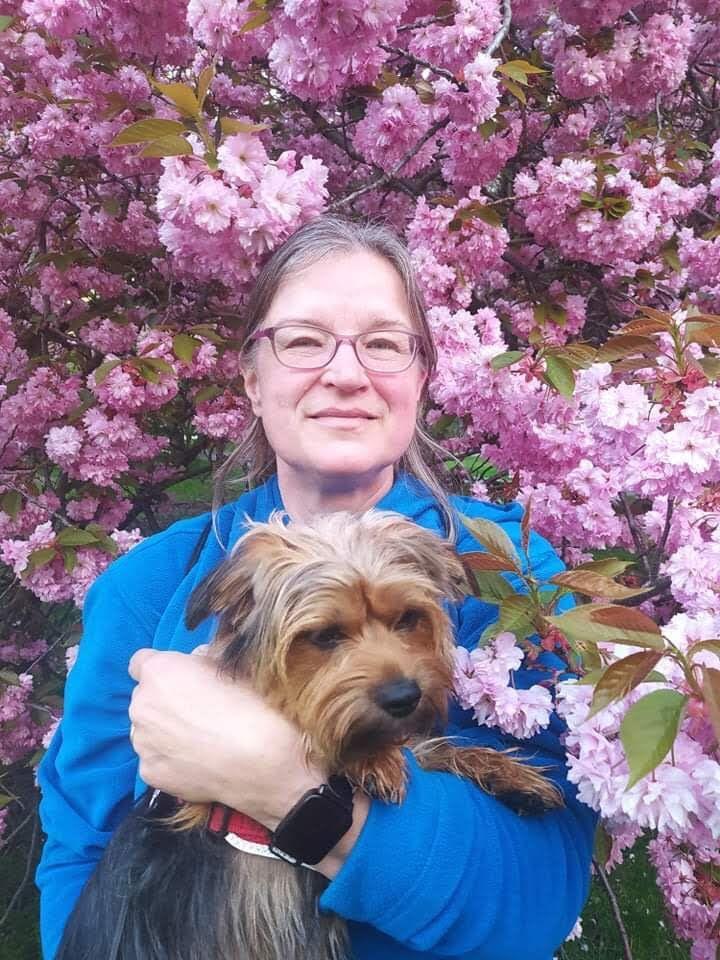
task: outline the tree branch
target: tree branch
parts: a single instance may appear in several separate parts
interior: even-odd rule
[[[365,193],[383,186],[393,181],[404,165],[415,156],[426,142],[449,123],[450,117],[448,116],[435,122],[417,142],[412,149],[407,152],[390,172],[385,173],[330,205],[327,209],[332,212],[350,203]]]
[[[499,47],[509,32],[510,28],[512,15],[511,0],[503,0],[503,21],[498,31],[486,51],[487,55],[492,56]]]
[[[593,865],[595,868],[607,895],[616,924],[619,932],[623,947],[623,951],[625,960],[634,960],[629,940],[617,899],[611,886],[606,872],[603,866],[593,857]]]
[[[425,67],[438,75],[443,77],[449,80],[459,87],[461,86],[455,77],[450,71],[435,65],[414,55],[409,51],[380,42],[379,46],[387,52],[400,56],[411,61],[417,65]]]

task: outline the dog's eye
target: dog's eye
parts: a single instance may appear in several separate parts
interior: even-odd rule
[[[331,626],[318,630],[312,631],[308,631],[305,636],[307,640],[321,649],[326,650],[332,649],[345,639],[345,635],[338,626]]]
[[[395,623],[395,629],[404,630],[413,630],[423,618],[424,614],[421,610],[414,608],[407,608]]]

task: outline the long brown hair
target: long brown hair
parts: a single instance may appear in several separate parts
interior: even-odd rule
[[[281,283],[289,276],[329,256],[361,250],[373,253],[388,261],[396,270],[403,284],[411,319],[420,333],[422,359],[428,374],[420,400],[413,439],[395,468],[419,479],[437,498],[445,522],[447,535],[454,539],[456,531],[453,508],[431,465],[435,459],[451,456],[429,436],[422,425],[428,394],[428,383],[436,368],[437,352],[427,317],[424,300],[407,247],[387,226],[370,222],[356,222],[332,215],[322,215],[300,228],[273,254],[261,270],[244,311],[245,349],[250,356],[255,346],[246,339],[261,325]],[[245,473],[239,480],[251,487],[263,482],[275,472],[275,454],[267,439],[260,418],[254,418],[233,452],[216,472],[213,502],[213,514],[224,503],[229,474],[239,465],[245,466]]]

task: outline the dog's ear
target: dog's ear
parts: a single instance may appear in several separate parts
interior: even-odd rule
[[[470,592],[466,569],[460,557],[452,544],[445,540],[441,540],[436,536],[428,531],[423,530],[416,548],[416,552],[422,567],[437,586],[441,594],[449,600],[458,601]]]
[[[435,585],[441,595],[451,600],[459,600],[470,591],[466,570],[455,548],[448,540],[439,538],[435,533],[401,515],[378,511],[369,519],[386,540],[392,540],[396,557],[403,562],[409,562],[424,572]]]
[[[245,565],[237,559],[230,558],[225,560],[196,586],[187,603],[185,614],[185,622],[188,629],[193,630],[203,621],[213,615],[226,614],[235,619],[244,610],[249,610],[252,603],[252,582],[245,569]]]
[[[186,606],[185,623],[191,631],[213,614],[222,616],[224,624],[232,630],[239,629],[255,604],[253,585],[262,590],[262,584],[267,583],[275,569],[288,561],[295,553],[294,545],[283,535],[282,522],[275,520],[265,523],[253,523],[234,548],[231,554],[194,589]]]

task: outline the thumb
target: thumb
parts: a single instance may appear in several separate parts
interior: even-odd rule
[[[133,654],[128,665],[128,672],[133,679],[139,682],[141,678],[142,672],[145,666],[149,660],[158,655],[159,651],[147,648],[141,648]]]

